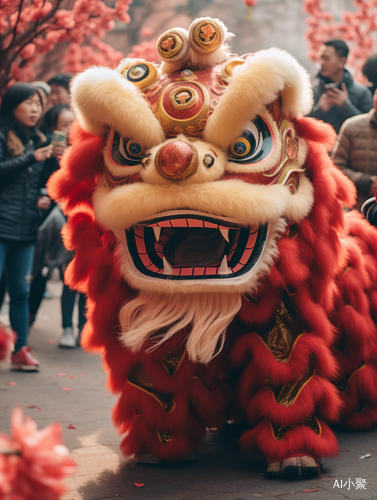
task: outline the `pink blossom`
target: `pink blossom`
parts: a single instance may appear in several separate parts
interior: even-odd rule
[[[66,489],[62,480],[65,477],[74,473],[76,468],[75,464],[69,456],[68,449],[62,445],[62,431],[59,423],[52,424],[42,430],[38,430],[37,425],[30,417],[24,418],[21,407],[17,407],[12,411],[11,422],[11,439],[0,433],[0,493],[7,494],[11,493],[10,500],[58,500]],[[14,454],[1,454],[1,450],[13,450]]]
[[[152,28],[148,27],[145,27],[141,29],[140,34],[142,37],[149,38],[149,37],[153,36],[154,32]]]

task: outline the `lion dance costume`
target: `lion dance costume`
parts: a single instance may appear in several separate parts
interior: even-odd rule
[[[62,167],[50,180],[49,191],[69,216],[64,235],[66,246],[77,253],[66,274],[69,285],[88,294],[88,321],[82,337],[85,349],[103,354],[111,391],[120,395],[112,415],[119,432],[125,435],[121,445],[124,456],[137,458],[149,454],[159,461],[184,460],[194,452],[208,428],[219,428],[232,418],[247,425],[239,444],[248,451],[258,450],[267,458],[269,475],[295,476],[316,473],[319,458],[338,454],[337,440],[326,422],[338,422],[350,429],[370,428],[377,420],[376,320],[377,302],[376,230],[361,216],[352,212],[344,217],[341,205],[353,206],[355,194],[353,185],[332,163],[327,154],[336,135],[328,125],[303,116],[311,110],[312,96],[308,74],[287,52],[274,48],[239,57],[231,53],[226,43],[230,35],[220,20],[201,18],[194,21],[189,30],[174,28],[158,38],[159,66],[139,59],[123,59],[116,69],[93,67],[76,76],[72,85],[72,102],[78,120],[71,135],[71,146],[62,159]]]

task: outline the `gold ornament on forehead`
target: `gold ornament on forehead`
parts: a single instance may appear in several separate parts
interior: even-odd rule
[[[209,53],[213,52],[219,48],[222,44],[222,35],[221,30],[218,24],[214,21],[205,19],[197,24],[192,33],[192,47],[196,52],[201,53]]]
[[[198,99],[198,95],[196,91],[192,88],[188,87],[181,87],[171,93],[169,97],[169,100],[174,109],[180,110],[184,110],[189,109],[197,103]]]

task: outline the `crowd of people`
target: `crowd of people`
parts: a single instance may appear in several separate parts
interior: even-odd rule
[[[7,290],[9,294],[9,319],[16,336],[14,350],[11,356],[11,368],[24,371],[35,371],[39,369],[39,363],[27,342],[28,332],[35,319],[46,289],[46,284],[54,268],[58,268],[62,281],[64,272],[73,255],[64,248],[61,236],[61,230],[66,221],[60,207],[52,202],[47,194],[46,185],[49,178],[59,167],[59,161],[68,145],[68,134],[74,119],[70,106],[70,74],[58,74],[47,82],[16,83],[8,88],[2,96],[0,110],[0,308]],[[81,331],[85,323],[85,297],[80,294],[78,301],[79,317],[78,324],[79,332],[75,338],[72,321],[73,311],[77,293],[64,285],[61,301],[62,322],[63,332],[59,342],[59,346],[72,348],[80,344]]]
[[[37,371],[40,365],[27,343],[28,332],[35,319],[53,269],[58,268],[63,281],[64,270],[73,256],[62,246],[61,229],[66,221],[61,209],[49,199],[46,189],[46,183],[51,174],[59,168],[59,161],[68,145],[68,135],[74,116],[70,108],[70,74],[58,74],[47,82],[15,83],[3,93],[0,110],[0,309],[7,288],[10,297],[9,316],[12,329],[16,332],[17,338],[11,358],[11,368],[24,371]],[[369,86],[356,83],[346,66],[349,48],[343,40],[329,40],[322,45],[319,51],[320,70],[313,86],[314,106],[309,116],[317,118],[331,124],[338,134],[337,142],[331,154],[334,162],[356,185],[358,195],[357,208],[369,197],[375,195],[377,183],[377,55],[372,55],[366,62],[362,70]],[[59,341],[59,347],[73,348],[80,344],[81,332],[85,324],[86,297],[64,286],[61,299],[62,323],[63,332]],[[78,303],[78,335],[74,334],[72,319],[76,298]]]

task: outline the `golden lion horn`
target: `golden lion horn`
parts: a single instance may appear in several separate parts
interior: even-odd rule
[[[211,18],[202,18],[195,21],[191,24],[189,31],[189,38],[192,50],[200,54],[209,54],[220,48],[224,41],[225,37],[225,31],[221,25]]]
[[[167,31],[160,36],[157,42],[157,50],[162,60],[166,62],[180,62],[184,61],[187,57],[189,52],[190,46],[188,38],[188,34],[187,30],[178,28]]]

